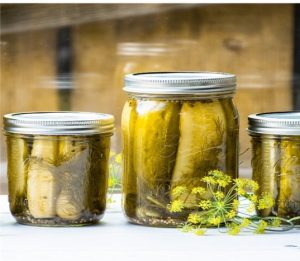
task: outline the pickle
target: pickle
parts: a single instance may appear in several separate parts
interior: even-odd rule
[[[109,161],[110,143],[110,137],[102,135],[101,137],[98,135],[90,139],[90,159],[93,164],[91,164],[90,169],[89,180],[90,184],[88,200],[89,202],[89,207],[92,213],[103,214],[106,204],[106,197],[108,182],[108,177],[109,173],[108,166],[107,162]]]
[[[203,185],[201,178],[208,174],[208,170],[221,169],[225,165],[224,160],[224,153],[226,137],[225,138],[226,121],[223,109],[219,101],[215,101],[203,102],[199,101],[195,102],[184,102],[180,114],[180,137],[176,161],[171,183],[171,190],[177,186],[185,186],[190,190],[194,187]],[[184,193],[180,198],[184,201],[187,208],[191,208],[196,207],[195,199],[196,195],[189,193]],[[208,197],[210,196],[207,192],[204,197]],[[174,199],[171,192],[172,201]]]
[[[295,216],[300,215],[300,175],[300,151],[299,140],[295,139],[296,140],[283,140],[281,146],[281,170],[279,192],[278,215],[283,217],[290,218]]]
[[[27,168],[27,164],[25,162],[28,156],[28,151],[27,144],[24,139],[20,137],[16,137],[8,136],[7,141],[8,157],[7,155],[8,163],[8,172],[9,198],[11,213],[15,214],[22,211],[23,208],[26,191]]]
[[[88,177],[89,166],[91,164],[91,160],[88,159],[89,155],[89,151],[87,146],[82,140],[76,141],[76,138],[72,137],[64,136],[59,137],[59,155],[58,159],[60,160],[60,186],[61,190],[58,196],[56,204],[56,211],[58,216],[64,219],[78,219],[84,209],[87,202],[87,194],[86,190],[89,185]]]
[[[126,212],[129,217],[134,216],[135,211],[136,207],[137,179],[136,174],[134,170],[133,157],[133,152],[134,134],[136,118],[137,118],[136,111],[136,100],[133,99],[126,102],[122,114],[122,124],[123,149],[124,147],[123,154],[123,164],[122,187],[124,195],[123,202]]]
[[[37,137],[33,142],[31,158],[29,165],[27,185],[27,195],[29,211],[34,218],[53,218],[56,214],[56,201],[59,189],[57,180],[57,176],[54,170],[53,163],[54,165],[57,155],[57,141],[49,140],[39,137]]]
[[[253,179],[259,184],[259,188],[257,192],[258,196],[262,196],[264,192],[265,193],[272,194],[275,201],[278,194],[276,183],[276,179],[279,173],[280,169],[279,163],[280,159],[280,149],[279,142],[273,139],[263,138],[265,139],[260,140],[253,138],[252,143],[252,153],[253,153],[252,157]],[[258,215],[264,217],[268,216],[272,214],[272,208],[268,208],[270,209],[257,210]]]
[[[239,159],[239,146],[237,137],[239,136],[239,123],[238,112],[231,99],[225,98],[227,99],[224,99],[220,100],[222,106],[225,113],[226,121],[226,169],[225,173],[233,178],[237,178],[238,176],[238,166],[237,162],[239,162],[238,157]]]
[[[134,171],[137,176],[137,187],[140,203],[146,212],[147,207],[152,205],[160,208],[166,206],[169,201],[168,195],[169,191],[170,181],[175,163],[179,137],[179,120],[180,104],[176,102],[154,101],[139,101],[137,107],[137,117],[135,127],[135,140],[133,153],[134,167]]]

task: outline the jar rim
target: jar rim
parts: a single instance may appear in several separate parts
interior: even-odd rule
[[[296,136],[300,135],[300,111],[283,111],[279,112],[268,112],[264,113],[252,114],[248,116],[248,130],[249,134],[264,134],[279,135]]]
[[[109,114],[90,112],[64,111],[42,111],[38,112],[21,112],[6,114],[3,118],[3,129],[5,133],[26,134],[53,135],[86,135],[108,133],[112,134],[114,129],[114,117]]]
[[[125,85],[123,89],[127,93],[139,96],[154,95],[180,95],[195,96],[193,95],[207,96],[216,95],[214,96],[231,95],[235,93],[236,85],[236,76],[230,73],[199,71],[176,71],[172,72],[145,72],[129,74],[125,76]]]

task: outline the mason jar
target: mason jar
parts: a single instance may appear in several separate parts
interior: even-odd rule
[[[254,180],[258,182],[259,186],[258,195],[266,194],[272,194],[275,203],[273,208],[257,211],[259,215],[263,217],[273,215],[288,219],[298,216],[300,216],[300,112],[271,112],[269,113],[264,113],[249,115],[248,119],[249,125],[248,130],[251,137],[252,147],[252,167],[253,171],[252,176]]]
[[[4,132],[7,142],[8,181],[10,210],[18,223],[31,225],[46,226],[79,226],[97,223],[103,216],[106,204],[106,197],[108,177],[108,165],[110,146],[110,137],[113,132],[113,115],[83,112],[27,112],[8,114],[4,116]]]
[[[175,187],[184,186],[189,189],[203,185],[202,178],[207,175],[209,171],[217,169],[223,171],[235,179],[238,175],[238,138],[239,126],[238,113],[232,100],[236,85],[235,75],[225,73],[207,72],[153,72],[151,73],[142,73],[130,74],[125,77],[125,85],[124,90],[129,96],[122,113],[123,153],[123,209],[130,222],[143,225],[171,227],[176,226],[186,220],[188,214],[197,208],[195,204],[195,195],[190,193],[183,193],[181,197],[187,209],[183,214],[172,214],[168,209],[169,202],[174,200],[172,191]]]

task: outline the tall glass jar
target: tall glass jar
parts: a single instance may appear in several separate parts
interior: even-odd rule
[[[110,146],[110,137],[113,132],[113,116],[105,114],[74,112],[35,112],[31,113],[16,113],[4,115],[4,129],[7,141],[8,176],[10,209],[17,222],[23,224],[43,226],[79,226],[97,223],[103,216],[106,204],[106,198],[108,175],[108,165]]]
[[[124,91],[128,94],[128,99],[124,107],[122,117],[122,127],[124,151],[123,168],[123,205],[124,211],[130,222],[144,225],[172,227],[182,223],[190,212],[197,208],[194,203],[196,195],[184,193],[181,197],[189,211],[179,215],[171,213],[168,209],[168,205],[174,198],[171,192],[175,187],[184,186],[190,189],[203,185],[202,178],[211,170],[220,169],[235,179],[238,175],[238,139],[239,125],[238,114],[232,100],[235,89],[235,76],[231,74],[206,72],[156,72],[152,73],[139,73],[126,75]],[[209,197],[206,192],[205,197]]]
[[[248,131],[252,139],[252,159],[253,179],[258,182],[259,186],[258,194],[259,196],[265,193],[272,195],[275,203],[274,207],[261,211],[257,210],[258,214],[263,217],[273,215],[289,219],[300,215],[300,112],[273,112],[269,113],[253,114],[248,117],[249,125]]]

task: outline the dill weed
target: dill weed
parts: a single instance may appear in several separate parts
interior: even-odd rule
[[[288,220],[283,218],[270,216],[260,217],[252,213],[255,209],[262,210],[269,209],[273,207],[275,203],[273,196],[269,193],[264,193],[259,196],[255,195],[259,189],[258,183],[253,180],[237,178],[239,179],[233,179],[219,170],[208,171],[208,175],[202,178],[206,186],[194,188],[190,190],[183,186],[174,188],[175,199],[168,205],[169,211],[175,213],[180,213],[185,211],[185,205],[184,200],[180,199],[181,193],[199,193],[200,196],[208,193],[212,196],[207,199],[200,198],[193,203],[199,207],[188,215],[186,222],[180,226],[181,232],[192,232],[198,235],[205,235],[207,228],[216,227],[222,232],[226,232],[230,235],[236,235],[243,231],[251,231],[257,234],[261,234],[267,231],[284,231],[292,229],[294,226],[293,222],[297,220]],[[240,207],[241,202],[247,200],[247,208]]]

